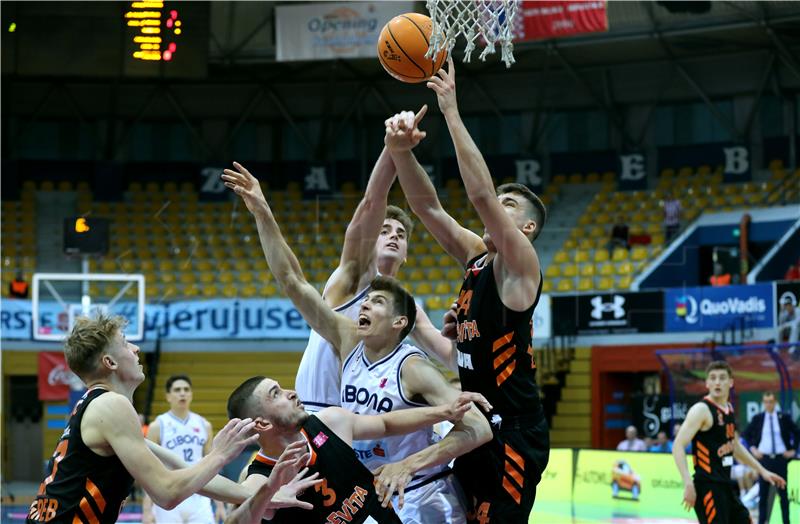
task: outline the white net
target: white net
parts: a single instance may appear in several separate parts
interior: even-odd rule
[[[513,24],[520,0],[427,0],[427,7],[432,20],[432,34],[427,57],[435,60],[438,54],[444,50],[450,55],[459,35],[463,35],[466,40],[464,62],[470,62],[472,53],[479,43],[485,46],[479,57],[483,61],[489,54],[495,53],[497,44],[501,45],[501,57],[508,68],[514,63],[513,50]]]

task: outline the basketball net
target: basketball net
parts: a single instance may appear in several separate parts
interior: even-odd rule
[[[432,22],[432,33],[429,49],[425,57],[435,60],[439,53],[444,50],[450,55],[459,35],[463,35],[467,41],[463,62],[468,63],[479,40],[485,46],[479,57],[483,62],[489,54],[494,54],[497,42],[501,47],[501,57],[508,68],[515,62],[513,55],[513,23],[520,0],[427,0],[427,6]]]

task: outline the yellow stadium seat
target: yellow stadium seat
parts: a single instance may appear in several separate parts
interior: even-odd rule
[[[444,279],[444,272],[441,268],[436,267],[431,269],[428,272],[428,279],[432,280],[433,281],[440,280]]]
[[[424,280],[425,278],[424,272],[420,269],[415,269],[411,271],[410,271],[408,279],[415,282]]]
[[[584,251],[592,249],[594,247],[595,243],[593,238],[584,236],[579,242],[579,248]]]
[[[209,284],[214,282],[215,280],[215,273],[210,271],[204,271],[199,273],[198,281],[204,284]]]
[[[652,244],[663,244],[665,241],[665,237],[663,233],[652,234],[651,240]]]
[[[429,310],[438,310],[445,309],[444,303],[441,297],[437,296],[433,296],[428,298],[425,302],[426,308]]]
[[[178,295],[178,291],[177,287],[173,284],[166,284],[161,289],[161,297],[159,298],[166,299],[172,299]]]
[[[616,179],[616,173],[612,171],[607,171],[603,173],[602,177],[602,181],[605,183],[614,182]]]
[[[567,277],[576,277],[578,269],[576,264],[571,263],[567,263],[562,265],[561,270],[562,276]]]
[[[577,247],[577,243],[574,239],[570,238],[568,238],[564,243],[562,247],[564,249],[569,250],[574,249]]]
[[[226,284],[230,284],[234,282],[234,276],[229,272],[220,272],[217,279],[220,283]]]
[[[595,266],[592,262],[587,264],[583,264],[580,269],[580,276],[585,277],[593,277],[595,274]]]
[[[617,248],[613,250],[613,254],[612,259],[614,262],[618,262],[623,261],[628,259],[629,254],[627,249],[621,248]]]
[[[553,177],[552,182],[553,184],[558,185],[564,184],[567,180],[567,179],[566,175],[562,174],[557,174]]]
[[[574,290],[574,285],[572,279],[565,278],[560,280],[557,286],[557,290],[560,292],[568,292]]]
[[[648,255],[646,247],[640,246],[635,246],[631,251],[631,259],[635,261],[640,261],[646,259]]]
[[[542,292],[545,293],[550,293],[553,289],[552,281],[547,279],[545,279],[542,285]]]
[[[195,282],[196,278],[192,272],[180,272],[179,274],[178,281],[183,284],[191,284]]]
[[[578,250],[574,252],[574,261],[577,262],[588,262],[590,259],[590,255],[588,250]]]
[[[617,287],[621,289],[629,289],[631,285],[632,280],[630,276],[623,276],[618,279],[617,283]]]
[[[433,289],[430,283],[426,282],[421,282],[416,285],[415,290],[415,295],[428,295],[433,293]]]
[[[447,279],[453,281],[459,281],[463,279],[464,275],[464,271],[460,269],[452,268],[447,271],[446,276]]]
[[[227,298],[233,298],[237,297],[239,293],[237,288],[234,284],[229,284],[224,287],[221,294]]]
[[[554,278],[559,277],[561,273],[560,270],[560,266],[556,264],[552,264],[550,265],[549,265],[545,272],[545,277],[550,278]]]
[[[168,260],[161,260],[158,265],[159,270],[162,271],[173,271],[175,270],[175,266],[172,260],[166,259]]]
[[[578,283],[578,291],[589,291],[595,288],[594,287],[593,279],[589,278],[581,278]]]
[[[568,262],[570,259],[569,255],[564,251],[559,251],[554,255],[553,262],[558,263],[560,263],[559,264]]]
[[[604,249],[597,249],[594,253],[593,257],[593,261],[596,263],[600,263],[608,261],[609,259],[608,251]]]
[[[201,292],[203,297],[210,298],[218,297],[220,295],[219,290],[215,284],[206,284],[201,287]]]
[[[626,275],[630,275],[633,271],[633,267],[631,263],[627,261],[621,263],[616,266],[616,274],[622,276]]]
[[[583,175],[580,173],[574,173],[570,175],[568,182],[571,184],[579,184],[583,183]]]
[[[609,277],[600,277],[597,282],[597,290],[608,290],[613,289],[614,285],[614,280]]]
[[[609,276],[614,274],[615,268],[614,264],[608,262],[605,263],[601,264],[598,270],[599,275],[604,276]]]
[[[428,255],[423,257],[420,260],[420,266],[424,268],[428,268],[436,266],[435,265],[435,258],[432,256]]]
[[[438,295],[444,295],[449,294],[452,290],[451,285],[447,282],[440,282],[436,284],[434,289],[434,293]]]
[[[600,181],[600,177],[599,173],[595,172],[591,172],[587,174],[585,179],[586,183],[590,184],[594,184],[599,182]]]

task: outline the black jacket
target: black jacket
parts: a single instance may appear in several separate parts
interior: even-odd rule
[[[780,411],[777,418],[780,433],[787,450],[797,449],[800,442],[800,431],[789,416]],[[742,435],[750,446],[758,447],[760,443],[765,417],[763,412],[753,417],[750,423],[744,431]]]

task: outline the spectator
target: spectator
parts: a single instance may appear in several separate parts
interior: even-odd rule
[[[784,276],[784,280],[789,281],[795,281],[800,280],[800,258],[795,264],[789,266]]]
[[[681,211],[682,211],[681,204],[677,197],[677,192],[673,191],[665,199],[663,204],[664,208],[664,222],[666,242],[670,242],[680,229]]]
[[[15,276],[13,280],[9,284],[9,296],[12,298],[21,298],[23,299],[28,297],[29,287],[28,283],[24,279],[22,272],[18,271]]]
[[[608,245],[609,256],[611,256],[615,248],[620,247],[625,249],[629,249],[629,227],[627,224],[623,215],[618,215],[616,222],[612,228],[611,235]]]
[[[636,428],[631,425],[626,428],[625,433],[626,438],[619,443],[616,449],[619,451],[632,451],[641,452],[648,451],[643,440],[638,438],[638,433]]]
[[[793,341],[792,338],[792,330],[798,319],[797,311],[791,297],[789,296],[785,296],[782,301],[782,306],[778,318],[779,342],[784,343]]]
[[[714,273],[709,279],[711,286],[718,287],[727,286],[731,284],[731,274],[725,271],[723,266],[719,263],[714,263]]]
[[[764,467],[787,479],[788,464],[795,456],[800,438],[800,431],[794,423],[790,415],[776,412],[776,399],[773,392],[765,392],[762,397],[764,412],[755,415],[742,435],[750,446],[750,452]],[[770,483],[763,479],[759,479],[759,511],[758,524],[764,524],[769,520],[768,507],[769,492],[771,487]],[[787,489],[778,489],[781,509],[784,524],[789,524],[789,503]]]
[[[672,441],[669,440],[665,431],[659,431],[657,435],[656,439],[653,445],[649,447],[649,452],[662,453],[671,453],[672,449]]]

